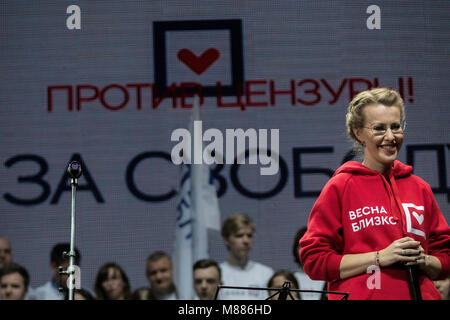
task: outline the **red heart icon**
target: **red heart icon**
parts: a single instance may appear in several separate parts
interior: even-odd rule
[[[191,50],[187,49],[182,49],[178,52],[177,57],[181,61],[193,71],[199,75],[203,73],[207,69],[220,57],[220,53],[217,49],[211,48],[205,51],[200,57],[197,57]]]

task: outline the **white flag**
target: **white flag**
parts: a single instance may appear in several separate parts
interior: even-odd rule
[[[192,266],[197,260],[208,258],[208,229],[220,231],[220,214],[216,190],[211,177],[211,173],[208,165],[201,163],[204,161],[191,161],[193,164],[182,164],[182,174],[177,211],[175,235],[175,245],[173,258],[174,266],[174,280],[177,287],[178,299],[193,299],[195,295],[193,288],[193,275]],[[193,116],[190,126],[191,140],[192,150],[191,155],[195,160],[196,154],[201,156],[203,148],[199,110],[199,100],[197,95],[194,100]]]

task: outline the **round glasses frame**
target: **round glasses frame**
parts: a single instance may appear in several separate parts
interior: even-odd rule
[[[384,124],[378,124],[371,127],[363,127],[369,129],[370,129],[373,135],[376,136],[384,136],[387,132],[387,130],[390,129],[393,134],[404,134],[405,131],[407,126],[407,122],[404,120],[400,122],[400,127],[398,128],[394,128],[393,130],[392,125],[394,124],[391,124],[389,128],[388,127]]]

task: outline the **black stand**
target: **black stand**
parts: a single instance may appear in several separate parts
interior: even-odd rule
[[[59,266],[59,275],[69,275],[68,286],[68,300],[74,300],[74,288],[76,279],[74,277],[75,271],[74,267],[75,251],[75,211],[76,189],[78,185],[78,179],[82,173],[81,167],[79,163],[75,161],[72,161],[67,168],[67,172],[71,180],[72,199],[71,206],[71,230],[70,249],[69,253],[65,252],[63,254],[63,258],[69,257],[69,266],[65,272],[61,266]],[[60,286],[59,290],[62,291],[63,289],[60,282]]]
[[[285,281],[282,287],[282,288],[275,289],[276,293],[268,297],[266,300],[275,300],[274,297],[278,296],[278,299],[275,299],[278,300],[287,300],[288,295],[291,299],[292,300],[297,300],[292,296],[291,291],[296,291],[296,289],[290,289],[291,283],[290,281]],[[270,289],[268,290],[274,290],[272,289],[274,288]]]
[[[292,292],[299,292],[299,293],[303,292],[332,294],[336,294],[344,296],[340,300],[348,300],[349,293],[328,291],[313,290],[291,289],[289,281],[285,281],[282,288],[265,288],[251,287],[229,286],[217,286],[216,292],[214,300],[217,300],[220,289],[231,289],[254,290],[263,290],[268,291],[270,290],[277,291],[276,293],[264,300],[270,300],[278,295],[278,300],[286,300],[288,296],[293,300],[295,300],[291,293]]]

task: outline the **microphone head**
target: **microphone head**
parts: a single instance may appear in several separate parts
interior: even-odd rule
[[[82,171],[81,166],[77,161],[73,161],[69,163],[67,170],[67,172],[70,178],[74,179],[78,179],[82,174]]]

